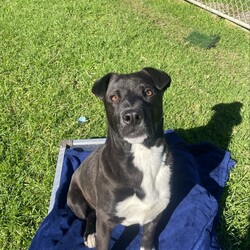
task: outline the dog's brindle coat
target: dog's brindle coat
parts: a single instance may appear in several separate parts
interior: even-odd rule
[[[171,79],[165,72],[151,68],[145,68],[140,71],[129,74],[121,74],[109,73],[95,83],[92,90],[94,94],[102,99],[105,106],[108,123],[108,133],[106,143],[101,146],[86,159],[76,171],[72,177],[67,199],[67,203],[77,217],[87,220],[84,236],[85,244],[90,247],[97,247],[97,249],[108,249],[110,236],[112,230],[116,224],[120,223],[126,226],[134,224],[139,224],[143,226],[143,233],[141,245],[141,249],[152,249],[155,229],[162,212],[167,206],[170,199],[171,155],[168,151],[164,138],[162,100],[164,91],[169,87]]]

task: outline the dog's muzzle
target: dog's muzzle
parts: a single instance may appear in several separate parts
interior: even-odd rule
[[[123,111],[120,118],[121,118],[121,126],[120,133],[124,139],[130,142],[134,142],[134,141],[142,143],[147,136],[147,131],[145,123],[145,116],[143,110],[137,109],[128,109],[124,111]]]

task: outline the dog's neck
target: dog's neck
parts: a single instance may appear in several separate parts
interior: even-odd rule
[[[124,152],[130,152],[131,150],[132,145],[136,144],[140,144],[148,148],[154,147],[155,146],[157,147],[164,146],[166,142],[165,141],[163,128],[162,130],[158,130],[155,134],[153,138],[145,137],[145,139],[141,141],[140,139],[138,143],[136,139],[134,140],[127,140],[118,136],[117,133],[110,129],[108,131],[107,141],[106,139],[106,144],[115,151],[119,152],[123,151]]]

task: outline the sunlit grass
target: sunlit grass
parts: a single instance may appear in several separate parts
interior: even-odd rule
[[[104,1],[67,0],[45,1],[15,0],[17,1],[1,1],[0,6],[0,177],[0,249],[27,249],[39,225],[47,213],[55,170],[60,141],[66,138],[78,139],[105,136],[106,132],[105,116],[101,102],[91,94],[91,86],[96,79],[111,71],[126,73],[140,69],[146,66],[152,66],[166,71],[172,76],[173,82],[164,99],[165,121],[165,128],[178,129],[187,140],[194,143],[206,139],[222,147],[228,147],[237,163],[237,167],[232,171],[221,205],[222,222],[219,229],[220,242],[225,249],[238,249],[249,245],[249,217],[250,168],[249,159],[249,82],[248,76],[249,62],[247,33],[180,0],[166,1]],[[229,143],[223,142],[223,134],[216,137],[209,137],[206,133],[197,138],[190,138],[187,132],[200,127],[206,127],[214,113],[212,109],[216,104],[242,102],[241,114],[242,120],[239,125],[233,127]],[[185,39],[191,31],[198,31],[208,35],[219,34],[221,38],[216,47],[209,50],[204,50],[188,43]],[[90,122],[79,125],[77,121],[80,116],[86,116]],[[226,116],[225,124],[229,123],[237,114],[233,112]],[[217,130],[223,129],[218,125]]]

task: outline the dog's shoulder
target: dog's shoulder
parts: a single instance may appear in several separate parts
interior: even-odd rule
[[[101,145],[96,147],[87,157],[81,164],[80,167],[86,168],[84,167],[91,165],[96,165],[102,156],[104,148],[105,148],[105,144],[103,144]]]

